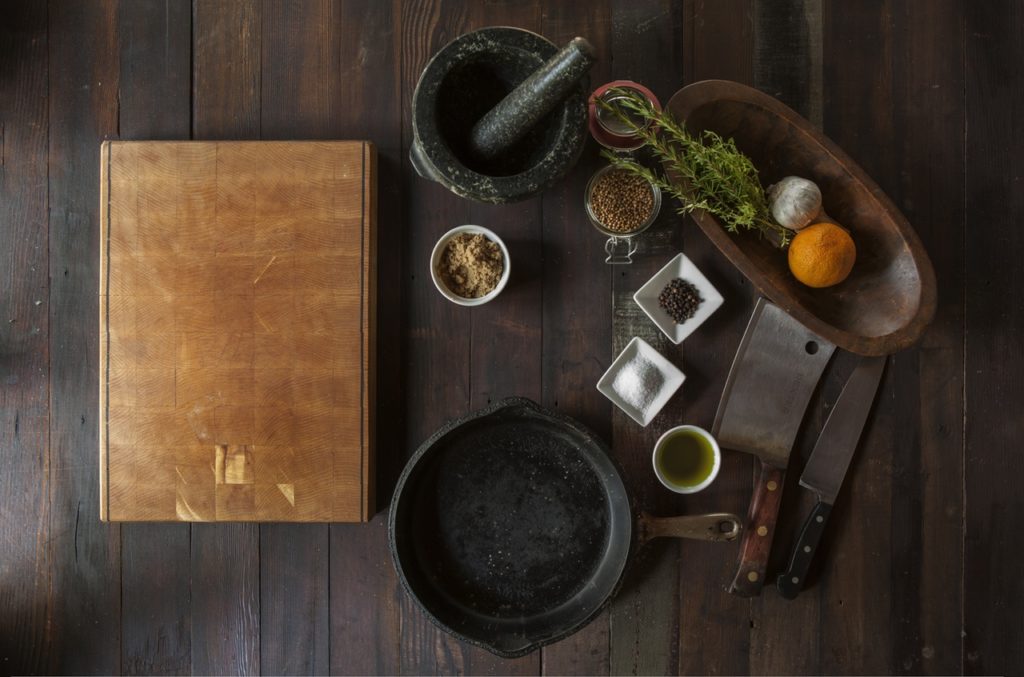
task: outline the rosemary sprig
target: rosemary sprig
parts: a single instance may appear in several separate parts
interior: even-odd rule
[[[680,214],[688,214],[699,208],[715,216],[729,232],[737,232],[741,229],[756,230],[780,247],[788,245],[792,232],[771,219],[766,195],[751,160],[737,149],[732,139],[725,139],[710,130],[705,130],[698,136],[691,134],[667,112],[658,111],[645,97],[631,89],[613,88],[610,92],[617,96],[613,104],[599,98],[598,104],[621,120],[633,133],[644,141],[663,165],[683,179],[683,186],[629,158],[605,149],[602,154],[615,167],[642,177],[677,199]]]

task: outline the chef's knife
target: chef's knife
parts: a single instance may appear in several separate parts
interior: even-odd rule
[[[762,298],[757,302],[731,368],[717,413],[712,431],[722,447],[756,455],[761,461],[742,538],[737,572],[729,589],[731,593],[746,597],[758,595],[763,587],[766,566],[777,519],[788,458],[808,403],[835,346],[816,335],[775,305]]]
[[[777,578],[777,587],[784,598],[794,599],[800,591],[832,507],[836,499],[854,453],[873,402],[885,365],[886,357],[864,357],[855,369],[844,387],[817,440],[799,483],[817,493],[818,501],[802,528],[786,572]]]

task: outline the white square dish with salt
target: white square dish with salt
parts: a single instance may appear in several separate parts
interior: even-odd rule
[[[684,382],[685,375],[648,343],[635,336],[614,361],[598,382],[597,389],[640,425],[647,426]]]

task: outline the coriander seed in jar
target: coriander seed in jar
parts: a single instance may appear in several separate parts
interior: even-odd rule
[[[632,256],[637,250],[637,243],[634,238],[652,225],[660,212],[661,192],[659,188],[642,177],[611,165],[607,165],[595,173],[588,183],[585,193],[585,206],[589,219],[596,229],[609,237],[604,247],[608,255],[607,264],[627,264],[632,262]]]

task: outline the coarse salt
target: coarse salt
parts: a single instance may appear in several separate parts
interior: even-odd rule
[[[616,375],[612,384],[612,389],[625,402],[639,412],[642,417],[646,417],[646,412],[664,387],[665,381],[664,375],[654,363],[642,355],[637,354],[622,366]]]

